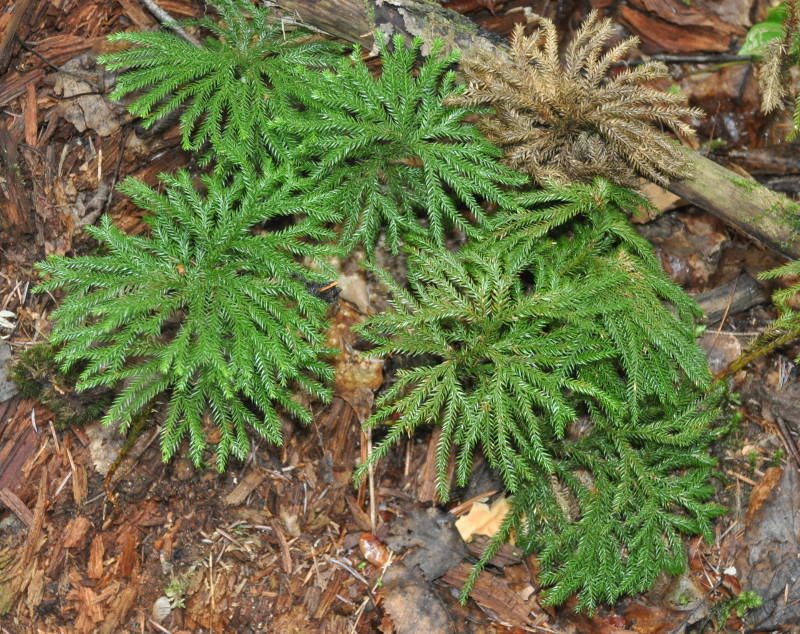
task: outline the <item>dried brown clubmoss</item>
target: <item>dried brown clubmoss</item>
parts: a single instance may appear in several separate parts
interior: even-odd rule
[[[688,177],[688,165],[676,143],[652,124],[691,137],[695,131],[681,119],[704,116],[701,110],[686,106],[683,97],[639,85],[643,82],[668,76],[666,66],[659,62],[648,62],[610,77],[608,73],[613,63],[621,59],[639,41],[634,36],[610,47],[604,46],[613,34],[610,19],[599,19],[593,10],[566,49],[563,64],[559,54],[556,28],[550,20],[538,16],[539,27],[531,36],[524,36],[524,26],[518,24],[511,37],[511,57],[466,58],[461,67],[470,83],[465,93],[450,99],[454,104],[491,107],[496,116],[484,118],[479,125],[488,139],[503,148],[506,162],[510,167],[526,173],[539,183],[551,178],[561,183],[582,182],[599,175],[624,186],[637,186],[637,174],[666,185],[669,177]]]
[[[767,113],[783,108],[783,100],[789,93],[786,81],[786,67],[788,63],[793,40],[797,39],[797,34],[800,29],[800,13],[797,0],[789,0],[786,4],[786,17],[784,21],[784,36],[770,42],[763,57],[759,72],[759,85],[762,97],[761,111]],[[789,136],[791,140],[796,135],[798,118],[795,112],[795,128]]]

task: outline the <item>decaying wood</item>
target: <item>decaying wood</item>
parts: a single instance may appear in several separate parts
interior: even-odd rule
[[[715,215],[776,251],[793,259],[800,257],[800,207],[781,194],[772,191],[753,181],[747,180],[695,152],[683,148],[693,174],[691,178],[673,181],[668,189],[685,200]]]
[[[0,127],[0,226],[10,234],[21,235],[33,232],[34,228],[32,208],[32,204],[28,196],[20,170],[20,159],[17,147],[5,129]]]
[[[23,478],[22,470],[23,466],[36,450],[37,442],[36,434],[30,422],[30,416],[32,405],[31,401],[22,401],[16,406],[14,417],[7,421],[3,420],[3,426],[0,432],[0,488],[7,488],[13,491]]]
[[[16,37],[25,37],[29,28],[29,17],[31,12],[37,7],[37,0],[18,0],[13,6],[9,12],[5,12],[0,19],[0,73],[4,72],[8,67],[14,47]]]
[[[695,301],[699,304],[705,315],[705,322],[710,325],[718,323],[726,313],[732,315],[739,313],[761,303],[769,302],[769,295],[765,288],[756,280],[745,273],[736,280],[694,296]]]
[[[447,50],[457,48],[468,54],[506,54],[509,46],[502,39],[478,26],[465,17],[443,8],[431,0],[279,0],[277,5],[296,14],[301,20],[335,35],[368,47],[372,46],[372,32],[379,30],[387,34],[402,33],[408,36],[421,36],[428,44],[435,37],[442,38]],[[800,257],[800,239],[793,234],[800,235],[792,226],[796,216],[800,216],[800,208],[784,196],[755,183],[748,183],[734,173],[693,151],[685,149],[694,177],[673,182],[668,189],[686,200],[721,218],[767,246],[791,258]]]

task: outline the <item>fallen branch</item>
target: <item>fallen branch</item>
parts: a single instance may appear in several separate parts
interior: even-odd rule
[[[436,37],[444,40],[446,50],[457,48],[465,53],[496,54],[508,51],[508,45],[502,38],[483,29],[464,16],[443,8],[432,0],[277,0],[277,5],[292,13],[303,22],[337,36],[371,48],[375,29],[390,35],[398,32],[410,36],[421,36],[428,44]],[[784,196],[743,178],[695,152],[685,149],[694,174],[692,178],[673,182],[668,188],[673,193],[717,216],[775,251],[795,260],[800,256],[800,207]]]

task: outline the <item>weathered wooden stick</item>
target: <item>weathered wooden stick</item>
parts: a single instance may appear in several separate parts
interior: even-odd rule
[[[466,54],[501,54],[508,51],[508,45],[502,38],[485,30],[468,19],[429,0],[277,0],[278,6],[293,13],[301,21],[340,37],[360,44],[369,48],[373,46],[373,32],[378,29],[387,34],[402,33],[408,36],[421,36],[427,43],[437,37],[443,40],[447,49],[458,48]],[[695,152],[685,149],[693,174],[691,178],[673,181],[668,189],[677,195],[715,215],[771,248],[792,259],[800,257],[800,207],[784,196],[743,178]]]
[[[769,302],[770,298],[766,288],[745,272],[740,277],[724,285],[703,292],[693,296],[693,298],[703,311],[705,316],[705,324],[710,325],[718,324],[726,314],[735,315],[756,305]]]

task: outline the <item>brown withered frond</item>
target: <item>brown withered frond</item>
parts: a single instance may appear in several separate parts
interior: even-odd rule
[[[766,114],[783,107],[783,100],[788,94],[784,76],[785,64],[789,48],[783,39],[776,39],[769,44],[764,54],[759,71],[759,86],[761,94],[761,111]]]
[[[783,21],[783,27],[784,35],[770,41],[763,55],[762,62],[759,69],[759,86],[762,98],[761,109],[764,114],[783,108],[784,99],[789,93],[786,83],[786,68],[790,61],[790,53],[800,27],[800,9],[798,5],[798,0],[790,0],[785,3],[786,16]],[[795,130],[788,136],[793,137],[796,133],[798,117],[796,109],[795,116]]]
[[[488,139],[503,148],[505,160],[510,167],[526,173],[540,183],[550,178],[563,183],[590,180],[598,175],[625,186],[636,186],[637,173],[664,185],[670,177],[687,177],[688,165],[673,141],[655,128],[653,123],[690,137],[695,132],[681,118],[702,116],[702,110],[685,106],[682,97],[643,86],[639,83],[667,76],[667,69],[662,63],[648,62],[610,77],[607,71],[639,41],[635,36],[610,47],[604,46],[613,33],[610,19],[599,19],[593,10],[566,49],[563,64],[559,54],[556,28],[550,20],[538,16],[539,29],[525,37],[522,25],[517,25],[512,35],[510,60],[504,57],[467,58],[461,65],[470,85],[463,94],[450,98],[453,104],[492,107],[496,116],[483,118],[480,125]]]

